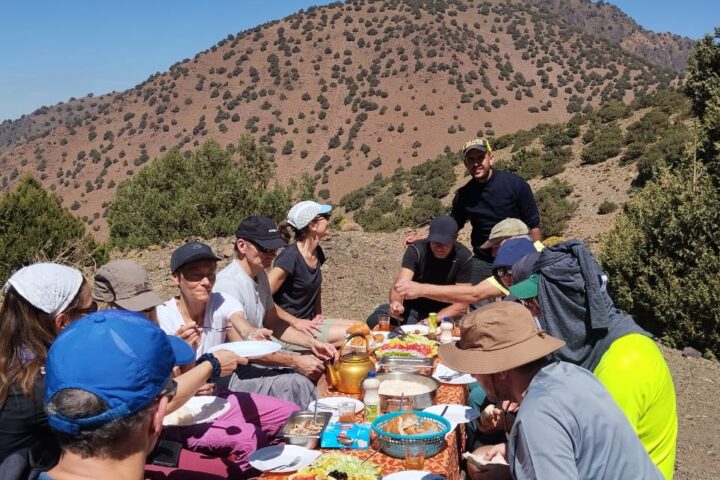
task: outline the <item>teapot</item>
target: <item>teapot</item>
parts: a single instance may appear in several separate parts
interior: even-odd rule
[[[375,365],[369,354],[369,343],[363,334],[354,334],[349,337],[340,349],[339,360],[337,365],[327,364],[328,381],[330,385],[334,387],[339,391],[345,393],[362,393],[362,382],[367,376],[369,371],[375,371]],[[363,339],[365,343],[365,352],[360,352],[354,351],[348,354],[344,354],[345,347],[350,340],[355,337],[359,337]]]

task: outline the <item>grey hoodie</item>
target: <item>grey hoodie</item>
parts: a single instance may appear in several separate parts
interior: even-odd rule
[[[606,289],[607,276],[585,245],[577,240],[571,240],[543,249],[532,270],[539,273],[538,300],[542,313],[541,324],[549,334],[565,341],[566,345],[552,355],[557,359],[567,361],[593,371],[614,340],[632,333],[638,333],[648,336],[652,336],[637,325],[629,315],[616,308]]]

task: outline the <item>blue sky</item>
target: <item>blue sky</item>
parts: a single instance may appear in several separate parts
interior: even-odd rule
[[[107,0],[6,0],[3,4],[0,20],[0,120],[17,118],[40,107],[92,93],[97,94],[126,90],[141,82],[153,73],[166,70],[172,64],[207,48],[231,33],[236,33],[264,22],[284,17],[302,8],[329,2],[301,0],[128,0],[121,2],[111,2]],[[720,0],[613,0],[615,4],[649,30],[674,33],[696,38],[713,31],[715,25],[720,25]]]

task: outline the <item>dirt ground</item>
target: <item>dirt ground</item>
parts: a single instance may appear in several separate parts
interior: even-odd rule
[[[323,244],[328,260],[323,268],[324,283],[323,294],[324,314],[355,319],[364,319],[378,303],[387,301],[388,290],[398,270],[403,250],[402,241],[406,232],[375,234],[359,232],[341,232],[332,234]],[[676,390],[679,418],[679,431],[675,480],[703,480],[720,479],[720,410],[713,404],[720,396],[720,364],[702,359],[684,358],[678,351],[663,347],[664,354],[673,375]],[[169,260],[172,246],[131,253],[127,257],[136,260],[149,270],[153,284],[168,298],[174,292],[169,275]],[[223,264],[230,260],[232,253],[232,239],[215,239],[209,242],[218,253],[226,259]]]

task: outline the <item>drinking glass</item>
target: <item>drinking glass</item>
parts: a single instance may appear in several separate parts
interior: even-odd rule
[[[386,409],[384,413],[387,413],[397,411],[408,411],[414,409],[414,402],[412,398],[408,397],[403,397],[401,398],[390,398],[386,399],[385,405]]]
[[[409,470],[423,470],[425,457],[425,445],[421,443],[408,443],[404,445],[404,465]]]
[[[337,408],[338,408],[339,420],[342,423],[353,423],[355,415],[355,403],[351,402],[339,402]]]
[[[378,318],[378,331],[388,332],[391,330],[390,323],[390,316],[388,315],[379,315]]]

